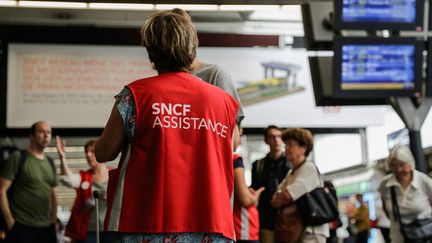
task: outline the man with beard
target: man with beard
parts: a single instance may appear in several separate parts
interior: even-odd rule
[[[51,141],[51,127],[46,121],[40,121],[33,124],[30,129],[30,144],[26,151],[15,152],[3,166],[0,175],[0,207],[8,229],[10,234],[7,237],[8,242],[14,242],[18,243],[22,242],[51,243],[56,242],[55,224],[56,220],[56,202],[55,187],[57,183],[54,165],[52,159],[46,156],[44,150]],[[14,191],[7,191],[12,187]]]

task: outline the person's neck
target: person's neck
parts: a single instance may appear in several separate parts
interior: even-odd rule
[[[204,63],[196,59],[195,59],[191,65],[191,69],[190,72],[195,72],[202,68],[202,67],[204,64]]]
[[[283,153],[281,150],[277,150],[275,151],[270,151],[269,156],[270,158],[274,160],[278,160],[282,157]]]
[[[98,174],[103,172],[105,168],[105,166],[101,164],[98,164],[92,167],[93,171],[94,174]]]
[[[411,172],[411,174],[407,177],[403,178],[399,180],[399,183],[404,190],[408,188],[411,183],[413,179],[413,172]]]
[[[304,163],[306,158],[305,157],[301,157],[301,158],[296,159],[293,161],[291,161],[294,172],[295,171]]]
[[[45,158],[44,148],[40,148],[34,145],[30,145],[27,150],[30,153],[35,157],[36,157],[36,158],[41,160]]]

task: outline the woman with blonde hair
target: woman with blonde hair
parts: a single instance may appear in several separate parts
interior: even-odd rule
[[[393,211],[394,204],[392,202],[392,190],[394,190],[399,210],[400,218],[402,223],[406,224],[410,223],[416,219],[422,219],[431,217],[432,211],[432,179],[427,175],[419,171],[415,170],[415,160],[409,148],[402,145],[397,145],[391,150],[387,160],[387,165],[392,173],[384,177],[378,189],[382,197],[383,207],[384,211],[389,218],[391,223],[390,228],[390,238],[392,243],[401,243],[406,242],[400,230],[399,220],[395,218]]]

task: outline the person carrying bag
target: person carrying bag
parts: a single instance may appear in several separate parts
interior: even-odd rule
[[[416,219],[410,223],[406,224],[402,223],[397,200],[396,195],[395,187],[391,187],[391,198],[393,206],[393,212],[395,219],[399,222],[400,226],[400,230],[405,239],[405,242],[414,243],[420,243],[431,242],[432,238],[432,217],[424,219]]]
[[[301,217],[304,224],[310,226],[315,226],[339,220],[338,202],[335,188],[332,184],[328,182],[324,182],[324,186],[316,188],[310,192],[306,193],[295,201],[296,204],[301,212]],[[323,180],[323,178],[319,171],[319,169],[315,166],[317,172],[320,179]]]
[[[403,145],[396,145],[390,152],[386,162],[388,167],[392,172],[384,177],[378,188],[382,198],[383,210],[390,220],[390,238],[392,243],[430,242],[432,231],[432,220],[430,219],[432,214],[432,178],[425,174],[415,169],[415,160],[409,148]]]
[[[278,187],[277,191],[274,195],[271,202],[273,207],[279,209],[278,215],[276,219],[276,225],[275,238],[277,243],[281,242],[326,243],[326,237],[329,237],[329,223],[315,222],[313,226],[303,219],[303,214],[310,214],[312,208],[306,209],[298,207],[300,204],[296,201],[306,195],[310,195],[316,188],[324,188],[324,183],[321,177],[316,174],[317,169],[313,162],[306,160],[313,147],[313,140],[312,135],[308,129],[297,128],[287,129],[282,133],[282,138],[285,143],[285,150],[287,159],[291,162],[293,167],[288,173],[285,178]],[[288,232],[288,222],[295,225],[301,225],[301,227],[296,227],[294,233],[289,234],[283,232]],[[320,203],[315,202],[315,205]]]

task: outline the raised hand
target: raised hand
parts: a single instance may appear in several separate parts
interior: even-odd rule
[[[65,149],[66,141],[61,139],[60,136],[56,136],[56,146],[58,154],[60,158],[65,158]]]

